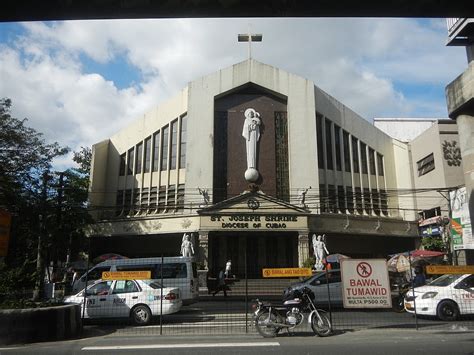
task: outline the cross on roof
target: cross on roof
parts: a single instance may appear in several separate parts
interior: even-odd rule
[[[238,42],[248,42],[248,54],[250,60],[251,58],[251,43],[254,42],[261,42],[262,40],[263,35],[261,34],[253,34],[250,33],[246,34],[238,34]]]

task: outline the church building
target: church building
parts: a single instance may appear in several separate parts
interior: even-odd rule
[[[300,267],[313,253],[311,241],[314,234],[323,236],[329,253],[339,253],[354,257],[379,257],[416,248],[419,244],[417,214],[412,202],[399,196],[397,190],[413,188],[411,160],[406,144],[391,137],[316,86],[313,82],[275,67],[249,59],[190,82],[182,91],[162,105],[154,108],[111,137],[93,146],[90,193],[91,212],[96,221],[90,233],[92,257],[104,253],[117,253],[130,257],[179,256],[184,233],[190,235],[200,268],[215,269],[225,266],[226,260],[231,259],[233,272],[240,276],[246,268],[249,276],[259,277],[263,267]]]

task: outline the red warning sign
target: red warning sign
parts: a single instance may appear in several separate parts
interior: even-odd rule
[[[385,259],[341,259],[341,270],[344,308],[391,308],[391,292],[388,274],[387,264]]]

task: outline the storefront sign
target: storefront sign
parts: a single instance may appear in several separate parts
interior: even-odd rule
[[[312,276],[312,273],[311,268],[274,268],[272,269],[262,269],[262,274],[264,278],[281,277],[303,277]]]
[[[474,239],[472,235],[472,229],[467,199],[466,188],[463,187],[454,191],[450,192],[450,200],[452,212],[451,229],[451,233],[453,240],[453,250],[470,249],[474,249]]]
[[[463,265],[459,266],[451,265],[427,265],[426,268],[426,273],[429,274],[474,274],[474,265]]]
[[[212,215],[201,221],[201,227],[207,227],[211,229],[230,230],[266,230],[270,231],[281,230],[299,230],[307,227],[307,218],[303,216],[284,214],[265,215],[249,214],[233,215]]]
[[[10,232],[11,218],[11,214],[4,210],[0,209],[0,257],[5,257],[6,255],[7,257]]]
[[[430,226],[425,226],[420,228],[420,234],[423,236],[434,236],[432,235],[438,236],[442,234],[442,230],[440,226],[434,225],[428,225]]]
[[[102,272],[102,279],[105,280],[141,280],[150,279],[151,277],[151,271],[112,271],[108,272]]]
[[[343,298],[344,308],[391,308],[391,290],[389,281],[387,263],[385,259],[341,259],[341,269]]]

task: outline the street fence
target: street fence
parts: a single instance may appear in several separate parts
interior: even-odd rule
[[[446,274],[424,289],[415,288],[409,285],[406,275],[414,274],[413,269],[403,273],[390,273],[391,308],[345,308],[343,300],[344,287],[341,281],[341,275],[337,265],[330,271],[313,272],[313,276],[285,278],[246,278],[246,269],[242,275],[226,274],[212,274],[205,270],[198,270],[194,258],[160,256],[155,258],[110,260],[94,265],[90,264],[89,272],[75,279],[73,284],[62,285],[50,294],[59,299],[64,292],[64,301],[81,303],[84,326],[104,326],[115,335],[241,334],[246,333],[255,333],[253,304],[258,300],[281,304],[285,292],[306,286],[313,291],[317,307],[326,311],[329,316],[334,334],[365,329],[441,329],[474,330],[474,274]],[[312,332],[306,318],[301,325],[288,333]],[[279,334],[286,334],[287,330],[281,330]],[[437,275],[427,275],[434,279]],[[82,290],[87,283],[87,291]]]

